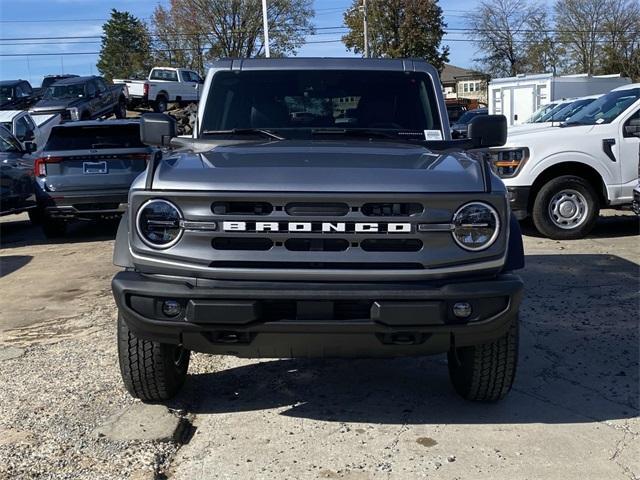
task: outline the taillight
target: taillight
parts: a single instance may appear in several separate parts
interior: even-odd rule
[[[144,85],[143,83],[143,94],[144,96],[148,96],[149,92],[149,84],[145,83]]]
[[[46,177],[46,164],[56,163],[60,163],[63,159],[63,157],[40,157],[35,160],[34,165],[34,172],[37,177]]]

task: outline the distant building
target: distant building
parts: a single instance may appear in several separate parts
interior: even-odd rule
[[[447,100],[466,99],[475,101],[480,104],[487,105],[488,93],[487,89],[488,81],[488,76],[480,72],[465,69],[446,63],[441,75],[441,80],[443,87],[443,91]]]

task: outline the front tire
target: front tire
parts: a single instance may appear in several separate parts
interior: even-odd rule
[[[114,109],[114,114],[117,119],[125,119],[127,116],[127,107],[125,99],[121,99],[118,103]]]
[[[493,402],[503,399],[510,391],[514,382],[517,365],[519,338],[518,316],[515,316],[508,330],[504,335],[493,341],[477,345],[455,348],[448,353],[448,366],[450,379],[456,392],[464,398],[468,400],[483,402]]]
[[[158,96],[156,100],[153,105],[153,108],[154,112],[159,113],[164,113],[168,108],[168,104],[167,99],[163,96]]]
[[[182,387],[186,378],[190,356],[190,351],[176,345],[164,344],[138,338],[128,327],[122,316],[118,314],[118,352],[121,375],[127,391],[133,396],[147,402],[155,402],[167,400],[175,396]]]
[[[579,239],[585,237],[594,227],[598,217],[600,208],[597,195],[592,186],[582,177],[567,175],[552,179],[542,186],[534,201],[532,212],[532,220],[537,230],[546,237],[556,240],[562,240]]]

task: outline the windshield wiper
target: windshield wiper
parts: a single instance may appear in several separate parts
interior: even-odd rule
[[[205,130],[201,132],[204,135],[253,135],[258,134],[270,138],[277,140],[284,140],[285,138],[278,135],[269,130],[265,129],[255,128],[233,128],[235,129],[221,130]]]
[[[357,137],[378,138],[393,139],[397,140],[399,138],[397,134],[374,129],[347,129],[325,128],[321,128],[317,129],[311,129],[311,135],[340,135]]]

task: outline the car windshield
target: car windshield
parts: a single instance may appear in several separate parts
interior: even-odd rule
[[[640,99],[640,87],[621,90],[615,90],[599,98],[570,117],[566,121],[566,125],[593,125],[606,123],[610,123],[629,107],[633,103]]]
[[[560,111],[570,104],[569,102],[563,102],[556,105],[541,116],[536,119],[533,123],[539,123],[552,121],[551,119]]]
[[[45,98],[49,99],[68,98],[83,98],[85,95],[84,88],[84,84],[58,85],[54,84],[47,89],[45,94]]]
[[[45,147],[45,151],[74,150],[102,149],[123,148],[143,148],[146,146],[141,143],[140,139],[139,124],[113,125],[106,122],[104,125],[86,126],[54,127]]]
[[[465,124],[466,124],[470,123],[472,119],[478,116],[487,114],[487,110],[471,110],[473,111],[468,111],[463,114],[458,120],[456,123]]]
[[[205,110],[202,126],[203,133],[239,129],[265,129],[288,133],[341,131],[347,135],[352,130],[380,130],[394,135],[401,132],[403,136],[421,135],[424,139],[425,130],[441,130],[439,112],[434,88],[430,76],[420,72],[340,70],[285,70],[270,71],[221,72],[215,75]]]
[[[9,153],[18,152],[22,151],[20,145],[15,139],[4,127],[0,127],[0,152],[5,153]]]
[[[557,103],[550,103],[542,106],[537,109],[529,119],[528,119],[523,123],[535,123],[543,116],[557,105]]]
[[[563,122],[586,106],[593,102],[595,98],[587,99],[579,100],[572,102],[568,104],[563,104],[555,108],[550,112],[543,116],[540,122]]]
[[[3,86],[1,87],[0,88],[0,99],[1,101],[5,101],[12,100],[15,94],[14,93],[14,88],[12,87],[7,86]]]

